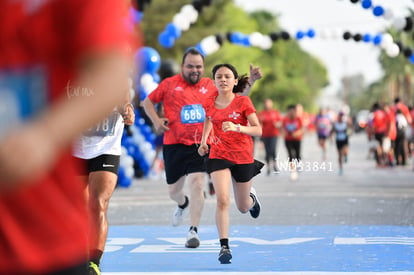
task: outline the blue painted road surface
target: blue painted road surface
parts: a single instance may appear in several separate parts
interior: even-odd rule
[[[300,274],[306,274],[310,272],[326,272],[321,274],[345,274],[349,273],[368,274],[414,274],[414,227],[406,226],[275,226],[258,226],[236,225],[231,226],[230,241],[233,257],[232,264],[222,266],[217,259],[219,248],[216,227],[212,225],[200,227],[199,234],[201,241],[201,246],[196,249],[189,249],[184,247],[186,227],[152,226],[110,226],[109,234],[102,265],[103,274],[140,274],[149,272],[153,274],[160,273],[219,273],[238,274],[238,272],[277,274],[281,272]]]

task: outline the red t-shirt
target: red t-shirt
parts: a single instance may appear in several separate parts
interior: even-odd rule
[[[211,146],[209,156],[210,159],[223,159],[236,164],[246,164],[253,163],[253,141],[251,136],[246,134],[232,131],[224,132],[222,129],[222,122],[229,121],[244,126],[248,126],[248,121],[247,116],[256,112],[253,104],[248,96],[243,96],[236,94],[236,96],[230,104],[225,109],[218,109],[214,107],[214,102],[216,98],[217,95],[207,98],[203,104],[203,106],[206,112],[206,118],[211,120],[213,127],[212,132],[209,138]]]
[[[203,124],[205,117],[205,113],[202,104],[203,100],[217,90],[213,82],[210,78],[202,78],[199,83],[192,85],[186,82],[180,73],[172,77],[164,79],[153,92],[148,95],[149,99],[154,103],[162,102],[165,116],[169,121],[167,126],[171,129],[164,132],[164,144],[180,144],[191,145],[200,143],[203,129]]]
[[[292,135],[295,131],[302,128],[303,126],[302,120],[298,117],[292,119],[287,116],[285,117],[284,117],[282,122],[282,126],[285,132],[285,140],[300,140],[302,139],[302,135],[295,137]]]
[[[66,96],[65,86],[76,79],[75,74],[83,55],[103,50],[118,49],[126,45],[126,32],[121,31],[125,27],[123,1],[97,0],[62,0],[22,1],[0,0],[0,77],[6,76],[0,84],[12,89],[16,88],[15,94],[22,92],[24,100],[34,100],[30,110],[24,115],[33,116],[59,97]],[[88,247],[87,235],[89,227],[84,196],[84,185],[79,179],[76,165],[69,148],[59,155],[57,160],[47,173],[39,178],[29,180],[26,187],[4,194],[0,194],[0,274],[29,274],[38,273],[43,274],[68,267],[86,260]],[[33,90],[20,89],[26,81],[37,85]]]
[[[390,108],[388,112],[386,112],[389,123],[388,124],[388,136],[390,139],[391,140],[395,140],[397,135],[396,120],[396,115],[394,111]]]
[[[258,115],[259,121],[261,122],[262,126],[262,137],[270,137],[279,136],[280,132],[279,128],[275,126],[275,124],[281,122],[282,118],[280,114],[277,110],[262,110]]]
[[[373,113],[373,124],[374,132],[377,134],[381,133],[384,134],[387,132],[389,123],[389,118],[385,111],[381,110],[378,110]]]

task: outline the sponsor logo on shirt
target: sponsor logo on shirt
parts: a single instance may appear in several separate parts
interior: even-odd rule
[[[235,121],[240,115],[240,114],[235,112],[234,110],[232,114],[229,114],[229,118],[233,118]]]
[[[203,94],[206,94],[208,91],[209,90],[204,87],[201,87],[199,91],[200,92]]]
[[[174,91],[184,91],[184,88],[180,86],[176,86],[178,87],[174,88]]]

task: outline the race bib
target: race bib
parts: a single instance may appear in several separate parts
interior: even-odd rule
[[[289,132],[294,132],[297,128],[296,124],[294,123],[288,123],[286,126],[286,130]]]
[[[184,124],[199,123],[204,122],[205,116],[205,111],[202,106],[201,104],[194,104],[192,105],[185,105],[181,110],[181,122]]]
[[[25,121],[37,115],[46,107],[48,99],[47,94],[46,78],[43,70],[39,66],[26,69],[8,70],[0,70],[0,137],[6,134],[12,128]]]
[[[113,136],[115,131],[115,126],[118,119],[119,113],[115,111],[111,114],[111,115],[100,122],[93,127],[89,128],[84,134],[86,136],[90,137],[95,136],[99,136],[103,137],[108,136]]]

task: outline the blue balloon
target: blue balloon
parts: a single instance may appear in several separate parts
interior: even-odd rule
[[[230,35],[229,39],[231,43],[238,44],[242,44],[243,42],[243,38],[244,40],[245,36],[243,33],[237,32],[232,32]]]
[[[306,35],[310,38],[314,38],[316,34],[315,30],[313,29],[309,29],[306,34],[308,34]]]
[[[161,79],[159,74],[158,73],[155,73],[151,74],[153,78],[154,82],[159,83]]]
[[[161,62],[161,58],[158,52],[154,49],[150,47],[142,47],[137,50],[137,51],[135,55],[135,61],[140,72],[147,72],[151,74],[157,72],[160,67]]]
[[[384,13],[384,8],[381,6],[375,6],[373,9],[373,14],[376,16],[382,16]]]
[[[364,34],[362,38],[363,41],[366,42],[370,42],[371,40],[371,35],[369,34]]]
[[[132,7],[129,10],[129,15],[132,20],[133,23],[136,24],[140,23],[142,20],[143,16],[143,12],[139,11]]]
[[[305,34],[304,33],[303,31],[297,31],[296,34],[296,39],[299,40],[303,38]]]
[[[372,1],[370,0],[363,0],[361,3],[362,7],[365,9],[369,9],[372,5]]]
[[[250,41],[248,36],[244,36],[243,40],[242,41],[242,45],[246,47],[250,47],[251,45]]]
[[[129,187],[132,183],[132,179],[129,178],[125,176],[124,176],[119,177],[118,175],[118,185],[121,187]]]
[[[382,36],[381,34],[377,34],[373,39],[373,43],[376,45],[377,45],[381,44],[382,40]]]
[[[175,24],[171,23],[167,24],[167,25],[165,29],[166,32],[175,39],[179,38],[181,35],[181,31]]]
[[[175,40],[173,36],[171,35],[166,31],[165,31],[161,33],[160,33],[158,37],[158,41],[162,47],[163,46],[165,48],[170,48],[174,46]]]
[[[410,63],[414,64],[414,54],[413,54],[408,58],[410,62]]]
[[[201,54],[204,56],[206,56],[206,54],[204,50],[202,48],[200,43],[198,43],[195,47],[200,53]]]

